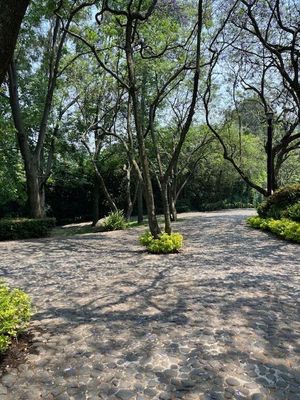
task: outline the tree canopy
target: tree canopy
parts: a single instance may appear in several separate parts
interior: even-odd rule
[[[23,21],[13,59],[12,54],[18,31],[12,32],[9,27],[1,23],[0,42],[5,39],[6,61],[0,59],[0,75],[7,71],[1,91],[0,144],[0,193],[1,215],[29,215],[34,218],[54,216],[61,222],[79,219],[91,219],[95,222],[111,210],[123,209],[128,218],[137,213],[141,222],[143,213],[147,213],[150,230],[155,237],[161,232],[157,219],[157,213],[163,213],[166,233],[171,233],[171,221],[177,219],[177,210],[210,209],[217,207],[254,205],[267,195],[267,180],[272,183],[272,190],[300,180],[300,104],[299,65],[300,45],[299,4],[291,0],[251,1],[239,0],[224,2],[217,0],[101,0],[44,0],[30,3]],[[16,11],[19,24],[28,4],[23,0]],[[5,10],[13,10],[16,2],[5,2]],[[268,124],[272,132],[272,143],[267,136]]]

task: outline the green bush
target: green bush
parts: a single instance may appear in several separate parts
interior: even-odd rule
[[[51,231],[55,225],[55,218],[33,219],[27,219],[0,219],[0,240],[11,240],[33,238],[37,238],[44,237],[48,236]]]
[[[287,208],[286,211],[286,215],[284,215],[294,221],[299,222],[300,222],[300,202],[298,202],[293,205]]]
[[[163,233],[159,235],[158,239],[155,239],[149,231],[140,236],[139,240],[142,245],[145,246],[150,253],[161,254],[176,253],[183,245],[183,236],[178,233],[166,234],[168,233]]]
[[[31,302],[29,296],[19,289],[15,289],[11,290],[7,286],[0,282],[0,352],[5,351],[11,342],[11,339],[14,338],[21,332],[25,329],[31,317]]]
[[[269,231],[279,236],[284,239],[289,240],[300,243],[300,223],[286,219],[282,219],[278,220],[270,218],[264,218],[257,216],[255,217],[251,217],[247,219],[247,223],[252,227],[264,230]]]
[[[107,217],[105,217],[100,227],[102,231],[108,231],[121,230],[126,229],[127,225],[127,222],[125,217],[123,213],[124,212],[119,210],[115,212],[111,212]]]
[[[285,210],[289,207],[300,201],[300,184],[296,184],[284,187],[276,191],[263,202],[257,209],[259,216],[265,218],[271,218],[280,219],[286,215]]]

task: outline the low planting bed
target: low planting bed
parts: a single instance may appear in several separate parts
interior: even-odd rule
[[[271,218],[264,218],[257,216],[255,217],[250,217],[247,221],[250,226],[254,228],[260,229],[271,232],[284,239],[289,240],[300,243],[300,223],[292,221],[288,219],[282,219],[278,220]]]

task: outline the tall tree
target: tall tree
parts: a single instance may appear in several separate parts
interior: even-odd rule
[[[9,95],[13,119],[18,143],[25,167],[27,189],[29,208],[31,217],[36,218],[45,217],[45,185],[50,175],[53,157],[55,137],[58,133],[59,123],[65,113],[73,103],[73,99],[68,105],[62,105],[57,112],[53,113],[55,91],[57,87],[58,81],[66,67],[61,65],[62,58],[68,50],[66,46],[67,34],[62,28],[63,24],[67,28],[78,12],[91,3],[83,3],[75,7],[64,7],[64,3],[60,2],[57,9],[53,3],[44,2],[42,9],[41,5],[31,8],[32,15],[27,18],[32,18],[31,25],[31,32],[24,32],[24,42],[26,46],[20,56],[19,65],[23,62],[22,77],[23,83],[25,74],[31,80],[31,85],[26,82],[21,96],[20,90],[17,66],[18,62],[12,61],[9,67]],[[29,45],[40,46],[39,51],[28,52]],[[56,15],[59,9],[65,16],[64,20]],[[32,92],[32,89],[36,89],[29,100],[27,90]],[[32,113],[32,106],[37,110],[34,116]],[[47,24],[43,18],[47,15]]]
[[[278,186],[278,179],[282,165],[288,158],[290,153],[300,148],[299,120],[299,78],[298,74],[299,66],[299,23],[297,28],[297,18],[294,14],[293,2],[276,0],[268,2],[248,1],[232,1],[232,9],[226,26],[220,28],[218,34],[218,40],[213,40],[209,49],[212,55],[208,75],[207,86],[204,96],[207,124],[222,146],[224,158],[229,161],[247,184],[265,196],[269,195],[264,183],[259,184],[252,179],[243,167],[243,161],[235,151],[222,136],[221,132],[229,123],[228,116],[233,118],[239,125],[238,133],[241,139],[241,129],[248,129],[242,122],[240,113],[242,105],[253,108],[253,103],[259,106],[261,118],[259,129],[252,133],[262,132],[261,141],[269,155],[268,180],[274,191]],[[213,121],[212,114],[216,115],[216,110],[222,108],[214,102],[216,89],[220,70],[223,70],[224,82],[221,89],[223,94],[227,88],[226,100],[232,112],[223,114],[223,120]],[[272,109],[274,113],[273,128],[273,147],[267,151],[268,145],[265,140],[269,113]],[[241,140],[239,146],[241,155]],[[243,112],[245,116],[245,107]]]

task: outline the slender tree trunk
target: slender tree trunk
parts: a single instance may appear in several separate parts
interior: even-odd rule
[[[127,185],[126,189],[127,191],[127,206],[126,217],[128,221],[130,221],[133,209],[133,204],[131,194],[131,172],[132,168],[129,164],[126,169]]]
[[[166,182],[162,182],[161,186],[162,200],[164,212],[165,230],[166,233],[171,234],[172,229],[171,228],[171,221],[170,208],[168,194],[168,183]]]
[[[145,144],[143,127],[139,110],[139,103],[137,93],[135,69],[132,46],[133,21],[129,16],[128,18],[126,28],[126,42],[125,46],[129,83],[129,94],[132,100],[133,112],[136,131],[138,143],[140,160],[143,174],[144,187],[144,191],[147,208],[148,220],[149,227],[152,234],[156,239],[161,232],[158,223],[156,214],[154,198],[149,165]]]
[[[114,201],[107,188],[104,180],[102,175],[99,170],[96,164],[96,162],[94,162],[94,164],[96,175],[98,179],[98,181],[108,203],[112,211],[116,212],[118,209]]]
[[[138,186],[137,203],[138,201],[138,223],[140,224],[142,223],[144,219],[143,214],[143,185],[142,181],[139,181]]]
[[[98,221],[100,217],[99,210],[99,204],[100,194],[98,182],[96,178],[96,176],[94,180],[93,195],[93,221],[92,225],[95,226]]]
[[[177,221],[177,217],[176,200],[176,195],[173,194],[176,193],[176,188],[173,187],[173,184],[171,184],[169,188],[169,203],[171,218],[172,222],[176,222]]]
[[[24,126],[19,100],[17,80],[16,70],[14,62],[12,62],[9,67],[9,83],[10,101],[14,123],[16,130],[17,139],[24,164],[26,177],[27,192],[29,209],[29,213],[32,218],[43,218],[45,215],[45,204],[44,183],[40,171],[40,158],[30,147]]]
[[[273,192],[277,190],[278,189],[277,176],[274,165],[273,166],[272,182],[272,186]]]
[[[169,186],[169,202],[171,217],[172,222],[176,222],[177,220],[176,200],[177,188],[177,177],[178,173],[177,166],[177,162],[173,170],[172,176],[172,180]]]

